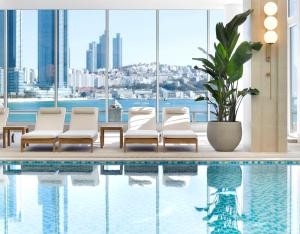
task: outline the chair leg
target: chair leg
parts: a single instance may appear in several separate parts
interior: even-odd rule
[[[165,145],[165,139],[163,137],[163,152],[166,152]]]
[[[93,140],[91,143],[91,153],[93,153]]]
[[[22,139],[21,141],[21,152],[24,152],[25,145]]]
[[[58,143],[58,147],[57,151],[60,152],[61,152],[61,142],[59,141]]]
[[[123,148],[124,148],[124,152],[127,152],[127,144],[126,139],[124,139],[124,143]]]
[[[159,143],[157,138],[156,147],[156,152],[159,152]]]
[[[196,142],[195,148],[195,152],[198,152],[198,139]]]
[[[56,150],[56,145],[54,141],[53,143],[53,152],[57,151]]]

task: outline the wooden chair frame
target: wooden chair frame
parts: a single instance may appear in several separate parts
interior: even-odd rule
[[[157,138],[126,138],[125,136],[124,141],[124,152],[127,152],[127,144],[156,144],[156,152],[160,151],[158,150],[159,146],[159,140],[158,136]]]
[[[196,138],[171,138],[163,137],[163,149],[165,153],[166,148],[165,150],[165,145],[168,144],[195,144],[195,152],[198,152],[198,139]]]
[[[89,138],[59,138],[58,141],[59,145],[58,146],[58,151],[61,151],[61,145],[64,144],[89,144],[91,147],[90,151],[93,152],[94,144],[94,143],[96,140],[97,139]]]
[[[57,151],[56,150],[56,143],[58,140],[57,136],[56,138],[21,138],[21,152],[24,152],[26,146],[29,146],[29,144],[52,144],[53,146],[53,152]]]

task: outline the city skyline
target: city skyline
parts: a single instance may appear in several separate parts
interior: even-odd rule
[[[99,44],[94,41],[93,41],[89,43],[88,48],[86,52],[86,68],[90,73],[97,72],[98,69],[105,69],[106,61],[106,49],[105,51],[106,36],[104,32],[99,38]],[[113,52],[113,57],[111,58],[112,62],[112,68],[114,69],[118,69],[122,67],[122,38],[120,33],[116,33],[115,37],[112,38]]]
[[[160,61],[162,64],[179,65],[197,65],[191,58],[200,55],[197,47],[206,45],[206,41],[205,36],[206,32],[205,27],[194,30],[193,22],[203,22],[203,27],[206,21],[206,10],[173,10],[175,11],[163,10],[160,15]],[[141,62],[150,63],[155,61],[155,11],[147,10],[143,11],[125,10],[114,10],[110,12],[110,41],[116,33],[121,33],[126,40],[123,40],[123,65],[137,64]],[[70,68],[83,69],[86,67],[86,63],[85,54],[87,45],[92,41],[98,41],[99,37],[105,30],[105,16],[104,11],[88,10],[70,10],[68,13],[68,19]],[[22,23],[23,47],[22,60],[24,60],[23,66],[37,69],[37,59],[31,54],[37,54],[37,12],[30,10],[22,10],[23,18]],[[110,61],[113,58],[112,43],[109,44]],[[178,48],[178,43],[184,45]],[[171,46],[174,52],[170,53]],[[96,26],[94,22],[99,22]],[[180,29],[180,34],[177,33]]]
[[[55,48],[57,48],[58,74],[58,87],[61,97],[88,97],[102,96],[106,77],[104,73],[106,67],[106,48],[107,38],[104,30],[94,37],[98,40],[89,40],[85,46],[77,48],[77,52],[85,49],[85,54],[78,57],[85,60],[85,66],[81,68],[70,66],[72,59],[72,42],[77,41],[72,39],[69,32],[71,28],[69,15],[70,11],[64,10],[58,10],[57,26],[55,23],[55,10],[37,10],[38,26],[37,45],[38,51],[37,62],[38,68],[34,69],[23,64],[13,73],[8,71],[8,84],[14,84],[14,91],[8,88],[9,94],[26,97],[50,97],[54,94],[55,70]],[[109,60],[109,71],[108,76],[110,92],[117,98],[143,98],[147,99],[155,97],[156,75],[156,40],[151,40],[148,44],[149,36],[137,30],[136,25],[132,25],[130,34],[121,28],[115,15],[124,17],[129,11],[112,11],[110,17]],[[182,11],[163,11],[160,16],[159,48],[164,48],[160,54],[159,77],[160,91],[165,98],[194,98],[197,92],[202,89],[207,76],[198,71],[194,70],[191,64],[184,64],[174,65],[168,62],[164,64],[161,59],[167,54],[173,58],[183,58],[176,55],[183,47],[185,54],[190,52],[182,43],[191,33],[196,38],[188,39],[196,45],[198,41],[197,36],[201,37],[201,30],[207,32],[206,28],[196,31],[187,32],[185,27],[179,27],[182,34],[178,35],[178,25],[168,20],[182,16]],[[22,55],[26,54],[26,45],[24,41],[26,34],[25,29],[21,27],[14,27],[9,25],[9,30],[21,28],[20,33],[24,33],[17,42],[8,34],[8,40],[14,51]],[[129,64],[123,61],[123,55],[126,59],[127,53],[132,54],[136,50],[136,60]],[[200,19],[206,15],[206,11],[188,11]],[[133,38],[138,39],[139,44],[131,45]],[[143,18],[142,11],[135,11],[136,14]],[[155,37],[155,26],[149,30]],[[190,21],[189,15],[188,20],[181,20],[188,26]],[[177,47],[169,48],[175,40]],[[20,61],[27,63],[25,58],[20,56]],[[11,54],[11,60],[15,59],[17,54]],[[152,17],[152,11],[144,11]],[[151,51],[150,56],[143,51]],[[55,39],[55,27],[58,31]],[[151,56],[154,60],[147,61]],[[186,55],[192,61],[190,54]],[[20,20],[19,26],[24,22]],[[201,43],[207,42],[206,38]],[[124,47],[123,41],[127,42]],[[19,11],[21,17],[22,11]],[[55,44],[57,39],[57,47]]]

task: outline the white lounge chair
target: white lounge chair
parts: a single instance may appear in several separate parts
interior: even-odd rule
[[[3,127],[5,127],[6,126],[9,113],[9,109],[7,108],[0,108],[0,134],[3,138]]]
[[[91,152],[93,152],[93,143],[97,140],[98,136],[98,112],[99,112],[98,108],[88,107],[80,107],[74,108],[72,110],[70,126],[69,130],[59,135],[59,149],[61,148],[61,144],[91,144]]]
[[[21,142],[21,151],[23,152],[25,148],[25,145],[30,144],[53,144],[53,151],[55,151],[55,145],[58,140],[58,136],[63,132],[64,126],[64,122],[66,110],[65,108],[41,108],[38,112],[37,116],[37,120],[35,126],[35,130],[26,134],[22,135]]]
[[[158,152],[158,147],[159,135],[156,129],[155,109],[151,107],[134,107],[129,109],[128,116],[128,130],[125,132],[124,137],[124,152],[126,152],[127,148],[127,144],[156,144],[157,150]]]
[[[162,129],[163,145],[164,151],[165,149],[165,145],[168,144],[195,144],[195,149],[197,153],[198,149],[198,139],[196,134],[191,128],[190,121],[189,108],[185,107],[169,107],[163,109],[163,124]]]

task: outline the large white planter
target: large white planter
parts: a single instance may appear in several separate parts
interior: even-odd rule
[[[207,137],[209,142],[213,148],[217,151],[230,152],[234,150],[239,144],[241,140],[242,136],[242,129],[241,122],[208,122],[207,131]]]

